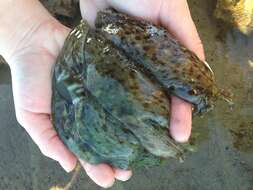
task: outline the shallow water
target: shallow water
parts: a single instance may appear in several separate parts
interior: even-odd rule
[[[219,101],[214,111],[204,115],[203,118],[195,118],[193,125],[193,135],[194,139],[199,145],[198,152],[189,155],[183,164],[171,161],[162,167],[157,167],[150,169],[142,169],[135,172],[131,180],[125,183],[118,183],[111,189],[118,190],[154,190],[152,189],[161,190],[169,189],[178,190],[250,190],[253,186],[253,69],[253,35],[247,37],[234,30],[229,30],[225,32],[221,29],[221,25],[213,18],[212,14],[215,2],[211,0],[202,1],[196,0],[189,0],[189,4],[191,8],[193,16],[205,48],[207,61],[214,70],[218,83],[226,89],[230,89],[234,95],[233,99],[235,104],[232,111],[226,103]],[[0,189],[10,190],[15,189],[24,190],[22,189],[43,190],[48,189],[53,185],[58,184],[63,185],[72,175],[65,174],[56,162],[42,156],[37,148],[22,128],[16,123],[12,97],[10,76],[8,67],[0,65],[0,128],[2,132],[0,134]],[[73,188],[78,190],[85,189],[94,190],[99,189],[83,172]]]

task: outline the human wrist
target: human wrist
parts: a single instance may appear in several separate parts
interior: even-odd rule
[[[48,13],[38,0],[6,0],[0,2],[0,54],[8,61],[10,58],[19,47],[22,42],[27,35],[37,28],[44,22],[48,20],[52,19],[51,15]]]

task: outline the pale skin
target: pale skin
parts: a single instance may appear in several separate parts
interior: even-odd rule
[[[14,100],[17,119],[38,146],[42,153],[46,156],[58,161],[63,168],[68,172],[74,169],[78,159],[68,150],[60,140],[52,125],[50,118],[51,111],[50,107],[51,103],[51,72],[57,56],[70,29],[62,25],[48,13],[38,0],[8,0],[0,2],[0,54],[4,56],[11,69]],[[82,16],[92,25],[94,21],[97,11],[105,8],[111,6],[118,10],[140,18],[148,20],[155,23],[159,23],[169,30],[181,43],[194,52],[202,59],[204,59],[204,53],[202,45],[195,26],[192,20],[186,0],[130,0],[126,1],[114,0],[80,0],[80,4]],[[192,108],[190,104],[182,100],[171,96],[170,132],[173,138],[179,142],[186,142],[189,138],[191,133],[192,115]],[[85,161],[81,162],[87,174],[94,182],[102,187],[108,187],[112,186],[116,179],[124,181],[128,180],[132,176],[132,171],[113,168],[106,164],[91,165]]]

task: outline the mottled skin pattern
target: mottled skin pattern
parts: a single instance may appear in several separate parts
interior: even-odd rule
[[[97,30],[103,33],[112,43],[123,51],[126,55],[132,59],[140,70],[149,74],[156,82],[162,86],[164,90],[170,93],[190,102],[195,106],[195,112],[205,112],[209,107],[213,105],[213,102],[220,93],[214,83],[214,76],[209,66],[199,59],[196,55],[185,48],[162,27],[155,26],[145,21],[135,19],[124,14],[123,15],[110,9],[106,11],[100,12],[96,20],[96,26]]]
[[[99,13],[96,22],[96,29],[91,29],[84,20],[71,32],[66,41],[62,51],[58,58],[54,71],[52,108],[54,125],[60,137],[70,150],[79,157],[93,164],[102,163],[107,163],[115,167],[124,169],[137,167],[145,165],[157,165],[165,158],[182,158],[186,147],[177,143],[168,136],[169,100],[170,93],[178,96],[190,102],[194,105],[196,113],[201,113],[207,110],[212,104],[219,92],[214,83],[213,72],[192,53],[184,48],[163,29],[142,21],[137,21],[125,15],[117,13],[112,10],[108,10]]]

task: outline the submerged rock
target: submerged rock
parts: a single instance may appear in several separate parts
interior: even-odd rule
[[[203,113],[212,108],[214,101],[224,93],[216,87],[213,73],[208,65],[200,60],[196,55],[182,46],[163,28],[144,21],[138,21],[124,14],[119,13],[110,9],[98,13],[94,30],[84,20],[70,33],[56,63],[53,76],[53,90],[52,109],[53,123],[61,139],[68,147],[73,152],[80,158],[94,164],[107,163],[115,167],[124,169],[143,166],[160,164],[164,158],[182,158],[186,147],[175,142],[168,134],[170,104],[169,95],[177,96],[193,104],[195,114]]]
[[[242,33],[247,34],[251,33],[253,29],[253,1],[251,0],[218,0],[216,7],[215,14],[216,18],[220,19],[240,30]]]

